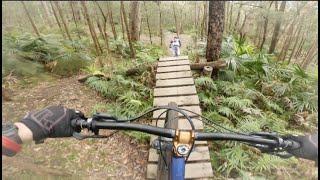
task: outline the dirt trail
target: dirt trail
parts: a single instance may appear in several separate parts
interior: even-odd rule
[[[28,179],[33,178],[46,179],[50,178],[69,179],[72,177],[80,177],[86,179],[145,179],[145,175],[148,152],[148,145],[142,144],[121,133],[117,133],[108,139],[90,139],[79,141],[73,138],[55,139],[47,139],[44,144],[35,145],[35,143],[24,145],[22,152],[11,158],[3,158],[2,164],[3,179]],[[94,105],[100,103],[106,103],[104,99],[98,96],[95,92],[84,85],[77,82],[76,76],[71,78],[57,79],[40,83],[34,87],[21,89],[15,87],[13,101],[6,102],[2,102],[3,113],[2,117],[3,121],[17,121],[29,111],[42,108],[49,105],[62,105],[71,108],[76,108],[89,115]]]

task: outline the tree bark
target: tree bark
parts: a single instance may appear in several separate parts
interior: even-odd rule
[[[134,58],[135,60],[135,53],[131,39],[131,36],[129,30],[127,19],[126,15],[123,1],[121,1],[122,15],[123,13],[124,22],[127,33],[128,40],[131,54],[131,58]]]
[[[301,55],[302,49],[306,40],[306,37],[303,37],[300,42],[296,53],[295,55],[295,59],[296,59]]]
[[[140,12],[140,2],[138,1],[132,1],[130,4],[130,29],[131,35],[130,35],[132,42],[138,41],[140,40],[139,36],[140,26],[140,18],[141,20]]]
[[[144,3],[143,1],[146,15],[146,19],[149,35],[150,42],[152,45],[152,37],[150,27],[149,20],[149,16],[146,5],[145,0]]]
[[[179,38],[179,33],[180,35],[179,31],[179,27],[176,14],[176,11],[175,6],[173,1],[172,5],[174,16],[175,23],[176,29],[176,34]]]
[[[75,3],[71,1],[69,3],[72,11],[73,19],[74,22],[77,29],[77,33],[80,40],[81,38],[80,34],[78,30],[78,25],[75,12],[73,5]]]
[[[208,32],[207,45],[206,54],[206,58],[208,62],[215,61],[219,59],[221,48],[222,39],[224,26],[224,11],[225,1],[210,1],[209,4],[209,15]]]
[[[205,29],[207,22],[207,12],[208,10],[207,3],[205,0],[204,4],[204,8],[203,17],[202,24],[201,33],[200,37],[201,35],[201,40],[203,40],[204,35],[206,28]]]
[[[301,65],[303,69],[306,69],[308,66],[312,61],[314,57],[318,54],[317,51],[317,44],[318,38],[315,38],[315,39],[308,51],[306,56],[305,57],[302,62]]]
[[[288,61],[290,65],[290,63],[292,58],[294,53],[295,53],[295,52],[299,39],[302,27],[303,26],[300,26],[298,32],[297,31],[297,35],[296,37],[295,35],[296,39],[294,43],[294,45],[289,58]]]
[[[72,41],[72,39],[67,26],[66,22],[64,18],[63,13],[58,1],[54,1],[55,4],[58,11],[64,27],[67,35],[70,41]]]
[[[59,21],[59,20],[58,16],[54,8],[54,6],[52,2],[53,1],[50,1],[51,7],[55,18],[61,32],[65,40],[66,37]]]
[[[229,32],[231,31],[232,19],[233,7],[233,3],[231,0],[230,4],[231,3],[230,7],[231,6],[230,11],[229,15],[230,13],[229,22],[229,28],[228,26]]]
[[[31,24],[33,28],[33,29],[38,37],[40,37],[40,34],[32,18],[31,17],[31,16],[24,2],[25,1],[21,1],[21,2],[26,13]]]
[[[288,34],[285,36],[287,36],[283,44],[283,46],[280,53],[279,58],[279,60],[284,61],[287,54],[287,52],[291,44],[292,36],[293,31],[294,27],[293,28],[295,20],[293,20],[289,28],[289,29],[286,34]]]
[[[160,44],[162,47],[163,43],[163,36],[162,23],[162,19],[161,4],[160,5],[161,1],[158,1],[157,3],[159,11],[159,24],[160,38]]]
[[[40,1],[42,6],[45,13],[46,18],[50,27],[52,27],[52,22],[50,18],[50,14],[46,3],[45,1]]]
[[[107,6],[108,12],[107,10],[108,14],[109,20],[112,30],[113,35],[115,40],[117,39],[117,35],[114,22],[113,20],[113,16],[111,6],[111,2],[107,2]]]
[[[270,54],[274,52],[276,45],[278,41],[278,37],[280,29],[282,18],[285,8],[286,4],[286,1],[282,1],[281,3],[279,12],[282,12],[282,14],[279,18],[278,16],[274,29],[271,42],[268,53]]]
[[[89,16],[85,1],[81,1],[81,2],[83,9],[84,14],[87,21],[87,25],[88,24],[91,35],[92,38],[98,55],[99,55],[103,52],[98,40],[97,37],[94,27]]]
[[[237,18],[234,25],[233,31],[234,33],[237,29],[237,26],[240,19],[241,9],[241,8],[243,4],[240,4],[237,16]]]
[[[124,21],[123,16],[122,9],[120,6],[120,17],[122,32],[123,38],[125,41],[125,32]]]
[[[268,13],[270,9],[273,2],[271,1],[269,6],[268,9],[266,17],[265,15],[264,17],[265,21],[264,21],[263,36],[262,41],[259,48],[260,50],[261,51],[265,42],[266,38],[267,31],[269,18],[268,16],[269,16]]]

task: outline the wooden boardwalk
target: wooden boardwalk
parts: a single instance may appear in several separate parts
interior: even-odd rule
[[[170,57],[160,58],[158,63],[156,77],[156,86],[154,90],[154,100],[153,105],[154,107],[166,105],[170,102],[176,102],[179,107],[187,109],[197,113],[201,115],[201,110],[199,106],[199,102],[190,67],[190,63],[187,56],[181,56],[179,57]],[[212,167],[211,167],[209,150],[206,141],[199,141],[195,143],[195,147],[186,164],[185,175],[185,179],[212,179],[213,175]],[[156,151],[157,150],[150,148],[149,153],[147,172],[147,179],[155,179],[157,175],[157,164],[159,156]],[[179,129],[190,129],[191,127],[185,118],[181,117],[181,113],[178,124]],[[193,118],[193,122],[197,131],[203,131],[203,123],[199,120]],[[158,122],[158,126],[163,127],[164,124],[165,114],[163,114]],[[153,119],[155,119],[165,110],[158,110],[153,113]],[[194,118],[200,118],[193,114],[186,112],[189,115]],[[151,142],[158,137],[152,135]],[[153,124],[155,125],[155,120],[153,120]]]

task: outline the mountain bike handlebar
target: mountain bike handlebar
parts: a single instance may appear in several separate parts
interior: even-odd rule
[[[272,149],[286,150],[291,149],[295,149],[300,147],[300,143],[290,140],[285,140],[278,136],[268,133],[252,133],[247,135],[231,133],[214,133],[198,132],[194,132],[194,140],[199,141],[225,140],[237,141],[256,144],[265,145],[274,148]],[[176,131],[192,131],[190,130],[183,130],[164,128],[147,125],[138,124],[134,123],[129,123],[119,122],[112,120],[99,121],[92,119],[87,120],[79,118],[80,119],[75,119],[71,121],[72,126],[76,129],[83,129],[85,128],[93,132],[97,135],[100,129],[121,130],[131,130],[143,132],[163,137],[170,138],[175,138],[176,134]]]

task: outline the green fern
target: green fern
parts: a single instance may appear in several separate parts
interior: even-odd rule
[[[195,83],[197,87],[206,88],[210,90],[215,90],[215,91],[217,90],[217,86],[216,85],[213,81],[212,78],[208,77],[200,77],[196,79],[195,82]]]

